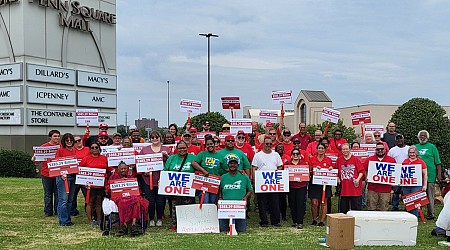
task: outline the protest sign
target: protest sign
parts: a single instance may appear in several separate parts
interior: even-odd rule
[[[371,123],[371,115],[370,110],[366,110],[364,111],[360,111],[351,113],[352,123],[352,125],[366,124]]]
[[[260,123],[265,124],[268,122],[275,123],[279,122],[278,121],[278,111],[276,110],[261,110],[260,109],[259,118]]]
[[[362,162],[364,162],[367,157],[369,157],[369,154],[367,150],[363,149],[353,149],[349,151],[351,152],[350,153],[357,158]]]
[[[137,155],[136,158],[136,169],[138,173],[142,173],[155,171],[159,171],[163,170],[164,166],[163,161],[163,157],[162,153],[155,153],[153,154]]]
[[[182,99],[180,102],[180,110],[181,112],[197,114],[198,113],[200,113],[201,107],[201,101],[195,100]]]
[[[396,169],[397,172],[400,167],[401,171],[400,182],[400,186],[422,186],[422,170],[421,165],[404,165],[398,164],[398,166]]]
[[[332,166],[335,167],[336,161],[338,157],[338,154],[336,153],[325,153],[325,157],[326,156],[330,158],[332,162]]]
[[[309,166],[307,165],[285,165],[284,167],[287,171],[288,169],[289,177],[289,181],[294,181],[298,182],[309,181],[310,179],[310,175]]]
[[[216,133],[214,132],[200,132],[196,134],[198,140],[203,144],[204,144],[205,140],[205,136],[207,135],[211,135],[212,137],[216,136]]]
[[[324,185],[337,186],[338,172],[338,170],[336,169],[329,170],[328,168],[314,168],[313,171],[313,184],[320,185]]]
[[[228,132],[221,132],[220,131],[219,136],[221,143],[221,145],[224,145],[225,141],[225,137],[229,135],[232,135]]]
[[[125,162],[128,165],[135,164],[135,152],[133,151],[119,151],[115,152],[111,152],[107,154],[108,164],[109,167],[117,167],[121,161]]]
[[[34,146],[33,148],[35,159],[36,162],[40,162],[47,161],[48,159],[52,159],[55,158],[56,152],[60,147],[60,145],[56,145],[54,146]]]
[[[219,200],[218,203],[218,218],[221,219],[227,219],[231,218],[236,219],[246,219],[246,201],[240,200]]]
[[[203,209],[199,209],[197,204],[191,205],[182,205],[176,206],[177,224],[177,233],[219,233],[219,224],[217,210],[217,206],[214,204],[204,204]]]
[[[138,152],[139,154],[143,147],[145,147],[151,145],[151,143],[133,143],[133,146],[134,150]]]
[[[176,146],[178,144],[165,144],[164,146],[169,148],[170,150],[170,152],[166,152],[169,153],[171,152],[173,154],[175,152]]]
[[[270,171],[258,170],[255,173],[255,193],[261,193],[270,192],[268,193],[277,192],[289,192],[289,174],[287,170],[280,170],[276,171],[274,170]]]
[[[105,156],[106,156],[111,152],[115,152],[119,151],[122,146],[101,146],[101,154]]]
[[[106,169],[93,168],[83,167],[79,167],[78,169],[78,173],[76,176],[75,184],[82,185],[100,186],[103,187],[105,183],[105,179]]]
[[[330,108],[324,107],[321,114],[321,119],[327,121],[334,123],[338,123],[339,118],[340,114],[340,111],[334,110]]]
[[[222,108],[225,109],[240,109],[240,98],[238,97],[221,97],[222,103]]]
[[[158,194],[163,195],[182,196],[195,197],[195,189],[191,188],[194,176],[194,173],[175,172],[171,171],[161,171],[158,192]]]
[[[375,152],[376,144],[360,144],[360,149],[368,151],[367,152],[369,157],[370,156],[371,156],[375,154]]]
[[[66,174],[74,174],[78,173],[78,162],[76,157],[74,156],[70,156],[72,157],[62,157],[53,159],[48,162],[49,176],[52,177],[60,176]]]
[[[76,109],[76,123],[79,125],[85,125],[89,124],[90,125],[94,125],[98,124],[99,117],[97,109]]]
[[[110,184],[111,195],[111,199],[120,198],[118,197],[136,196],[140,195],[138,183],[136,178],[124,178],[126,179],[121,179],[113,180]]]
[[[393,185],[399,185],[400,183],[400,177],[401,171],[396,171],[396,165],[398,164],[392,163],[372,161],[369,161],[367,178],[368,176],[368,182],[373,183]]]
[[[292,90],[274,90],[276,91],[272,91],[272,96],[271,94],[273,104],[280,104],[285,103],[283,104],[288,104],[292,103]]]
[[[384,132],[384,126],[382,125],[370,125],[366,124],[364,125],[365,131],[365,132],[369,132],[373,133],[377,131],[381,133],[381,136],[383,136]]]
[[[197,190],[217,194],[219,190],[220,182],[220,177],[209,173],[208,177],[205,177],[203,173],[199,172],[195,173],[191,187]]]
[[[234,135],[235,133],[236,135],[239,130],[243,130],[245,134],[246,133],[252,133],[252,120],[250,119],[231,119],[230,126],[230,133]]]
[[[409,211],[410,211],[419,207],[429,204],[429,201],[425,191],[420,190],[415,192],[402,196],[403,201],[405,205],[406,210]]]

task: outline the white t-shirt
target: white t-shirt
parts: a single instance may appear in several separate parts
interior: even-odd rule
[[[283,165],[281,158],[278,153],[277,153],[273,151],[270,153],[266,153],[262,151],[256,153],[254,157],[251,165],[257,167],[257,170],[277,170],[277,167]]]
[[[401,164],[404,160],[408,158],[408,153],[409,147],[410,146],[406,145],[405,146],[401,148],[397,146],[394,147],[389,150],[388,155],[389,156],[393,157],[396,161],[396,163]]]

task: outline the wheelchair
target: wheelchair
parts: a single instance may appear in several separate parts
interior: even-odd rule
[[[103,214],[101,218],[100,224],[100,228],[102,231],[102,236],[110,236],[115,224],[118,230],[120,228],[120,224],[118,208],[116,204],[111,200],[110,199],[105,197],[102,203],[102,212]],[[140,223],[139,224],[141,228],[141,233],[139,234],[144,234],[147,227],[147,221],[146,223],[143,219],[139,219]],[[144,218],[143,212],[141,212],[141,218]]]

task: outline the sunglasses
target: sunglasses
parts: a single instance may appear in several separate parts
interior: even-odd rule
[[[374,135],[374,137],[381,137],[381,135]]]
[[[291,136],[291,134],[284,134],[284,136],[289,137],[287,136]]]
[[[67,139],[64,141],[69,142],[73,142],[73,140],[71,139]]]
[[[150,138],[152,139],[159,139],[161,137],[157,136],[153,136],[153,137]]]
[[[230,130],[230,128],[222,128],[222,130]]]
[[[386,149],[382,148],[376,148],[376,151],[384,151]]]
[[[276,133],[269,133],[269,135],[276,135]]]
[[[214,140],[214,143],[220,143],[220,141],[216,140]]]
[[[296,145],[300,144],[300,141],[295,141],[292,143]]]
[[[74,140],[75,143],[77,143],[81,142],[81,139],[77,139],[79,140]]]
[[[107,137],[99,137],[99,139],[103,140],[107,140],[109,138]]]
[[[97,146],[92,146],[94,147],[90,147],[90,149],[99,149],[99,147]]]
[[[342,134],[338,133],[336,134],[334,135],[336,136],[342,136]]]
[[[226,140],[226,142],[236,142],[233,140]]]
[[[243,136],[238,136],[237,139],[245,139],[245,137]]]
[[[265,143],[266,146],[270,146],[274,144],[272,143]]]
[[[300,155],[300,153],[298,152],[293,152],[292,155]]]

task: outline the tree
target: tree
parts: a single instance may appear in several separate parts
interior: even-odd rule
[[[407,145],[413,145],[418,143],[417,133],[421,130],[427,130],[430,135],[429,141],[434,144],[435,144],[438,149],[442,163],[442,166],[446,167],[450,162],[450,157],[448,154],[450,147],[450,126],[449,119],[444,109],[434,101],[426,98],[413,98],[405,103],[397,109],[391,117],[391,121],[395,123],[397,132],[403,134]]]
[[[203,130],[202,124],[206,121],[210,121],[211,131],[217,131],[217,132],[221,131],[222,125],[226,123],[230,123],[227,120],[221,113],[217,112],[205,112],[207,113],[202,113],[193,117],[191,117],[191,127],[196,127],[199,132]],[[183,128],[183,132],[186,128],[186,126],[187,122],[186,122]]]
[[[354,141],[358,137],[355,135],[355,131],[353,127],[347,127],[343,124],[343,120],[341,119],[340,118],[337,124],[331,123],[329,123],[328,131],[326,136],[330,138],[334,137],[334,131],[338,129],[342,131],[343,133],[343,138],[344,138],[350,143]],[[323,122],[322,124],[308,125],[307,126],[307,131],[310,135],[314,135],[315,130],[320,130],[324,133],[327,123],[328,122]]]

